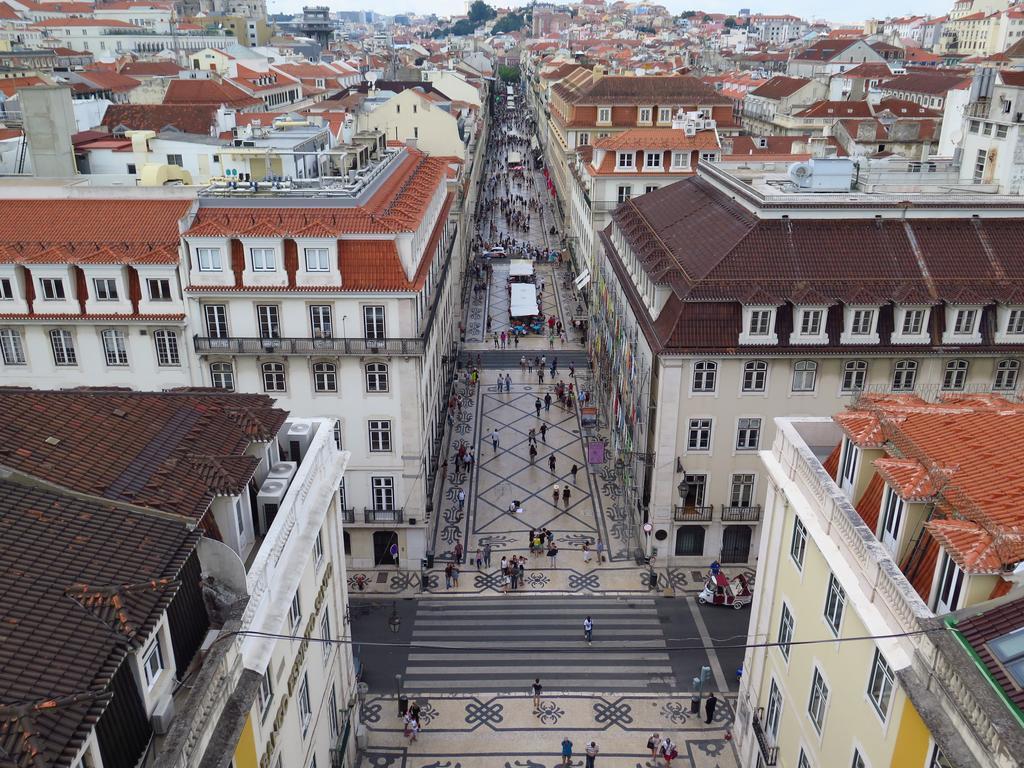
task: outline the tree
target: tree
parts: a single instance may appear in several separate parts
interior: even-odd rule
[[[525,19],[523,15],[515,12],[511,12],[495,23],[491,31],[495,35],[518,31],[522,29],[525,24]]]
[[[510,83],[518,82],[521,76],[520,71],[517,67],[512,67],[504,65],[498,65],[498,76],[502,81]]]
[[[487,21],[496,17],[497,13],[494,9],[481,0],[474,0],[469,9],[468,18],[476,26],[483,22]]]
[[[725,27],[731,29],[737,26],[735,19],[731,17],[727,17],[723,23]]]

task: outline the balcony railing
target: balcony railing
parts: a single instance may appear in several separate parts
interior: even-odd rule
[[[762,724],[763,708],[759,707],[755,711],[752,718],[752,729],[759,748],[763,764],[766,766],[776,766],[778,761],[778,746],[770,746],[770,741],[768,736],[765,732]]]
[[[367,523],[384,523],[399,524],[404,521],[404,509],[383,509],[365,508],[364,513],[364,521]]]
[[[358,355],[377,354],[424,355],[424,341],[419,338],[396,338],[376,339],[354,338],[269,338],[237,337],[215,338],[194,336],[195,352],[202,354],[283,354],[314,355],[323,354]]]
[[[721,519],[726,522],[758,522],[761,517],[761,505],[743,506],[732,506],[722,505]]]
[[[677,522],[711,522],[713,515],[714,506],[675,506],[673,518]]]
[[[355,524],[355,516],[353,508],[344,508],[344,506],[341,510],[342,522],[345,524]]]

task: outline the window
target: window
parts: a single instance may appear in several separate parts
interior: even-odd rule
[[[264,389],[265,392],[282,392],[286,391],[286,381],[285,364],[277,362],[271,362],[262,364],[262,373]]]
[[[244,519],[242,506],[240,500],[236,499],[234,506],[236,521],[236,528],[238,535],[240,541],[243,538],[245,531]]]
[[[621,185],[617,187],[617,202],[621,204],[631,199],[632,193],[632,185]]]
[[[698,361],[694,366],[693,389],[696,392],[714,392],[716,387],[717,363],[710,361]]]
[[[280,338],[280,319],[279,315],[280,311],[278,305],[256,305],[259,331],[261,339],[276,339]]]
[[[801,519],[797,517],[794,520],[794,525],[791,539],[790,554],[798,569],[802,570],[806,548],[807,533],[806,528]]]
[[[803,748],[801,747],[798,758],[797,768],[811,768],[810,761],[805,752]]]
[[[971,120],[969,124],[969,132],[977,134],[980,130],[980,121],[976,120]]]
[[[621,169],[625,168],[634,169],[634,154],[631,152],[619,152],[617,155],[617,167]]]
[[[877,648],[874,655],[867,693],[883,722],[887,719],[890,701],[893,693],[895,676],[893,671]]]
[[[265,719],[270,707],[273,697],[273,690],[269,666],[268,671],[263,675],[258,692],[258,703],[261,720]]]
[[[226,305],[204,305],[203,309],[207,333],[209,338],[216,339],[225,339],[229,336],[226,309]]]
[[[331,740],[332,744],[340,734],[340,724],[337,703],[336,691],[333,683],[329,699],[328,706],[329,713],[328,715]]]
[[[323,643],[324,657],[329,657],[333,647],[331,642],[332,638],[330,624],[329,608],[325,607],[323,615],[320,622],[320,633]],[[321,553],[320,560],[316,561],[319,563],[322,558],[322,551]]]
[[[318,531],[314,541],[313,550],[316,564],[318,565],[322,562],[324,554],[322,536],[322,531]]]
[[[934,745],[933,744],[929,762],[927,768],[953,768],[952,764],[944,755],[938,745]]]
[[[147,280],[147,288],[149,297],[151,301],[171,301],[172,299],[170,279],[151,278]]]
[[[173,331],[161,329],[154,332],[153,337],[159,366],[166,367],[180,366],[180,358],[176,334]]]
[[[333,427],[333,436],[338,450],[343,450],[343,426],[341,420],[335,420]]]
[[[213,387],[230,391],[234,391],[234,382],[233,367],[231,363],[223,362],[212,363],[210,367],[211,373],[211,383]]]
[[[842,469],[840,475],[841,480],[844,485],[852,485],[856,478],[856,474],[859,455],[859,449],[848,438],[844,438],[844,452]]]
[[[645,168],[661,168],[662,162],[662,154],[659,152],[645,152]]]
[[[55,364],[59,366],[73,366],[77,364],[77,359],[74,347],[72,335],[70,331],[62,329],[56,329],[49,332],[50,340]]]
[[[863,758],[859,750],[855,748],[851,765],[851,768],[868,768],[866,761]]]
[[[688,450],[693,451],[704,451],[709,450],[710,446],[712,431],[712,419],[708,418],[704,419],[690,419],[687,446]]]
[[[40,282],[42,290],[43,299],[50,301],[60,301],[66,299],[65,291],[62,279],[56,278],[41,278]]]
[[[655,191],[659,188],[657,185],[646,185],[644,189],[644,194],[649,194]]]
[[[256,272],[272,272],[276,270],[276,253],[274,248],[250,248],[250,255],[252,266],[252,270]]]
[[[20,331],[9,328],[0,329],[0,350],[5,365],[26,365],[26,360],[23,344]]]
[[[757,450],[759,442],[759,436],[761,424],[761,418],[740,418],[738,424],[736,446],[736,450]]]
[[[298,698],[298,709],[301,729],[304,738],[307,735],[312,713],[310,699],[308,680],[308,672],[304,672],[302,682],[300,686]]]
[[[1019,361],[1015,360],[1001,360],[997,366],[993,389],[999,391],[1011,391],[1016,389],[1020,365]]]
[[[395,509],[394,504],[394,482],[392,477],[371,477],[371,486],[373,506],[374,510],[381,511]]]
[[[1008,126],[1004,125],[996,125],[995,132],[996,138],[1002,139],[1007,137],[1008,131]]]
[[[962,309],[956,311],[954,326],[954,334],[959,335],[970,335],[974,333],[978,311],[974,309]]]
[[[829,691],[826,683],[819,670],[815,667],[808,707],[808,713],[812,722],[819,733],[821,732],[828,700]]]
[[[128,365],[128,357],[126,349],[126,342],[124,330],[116,329],[108,329],[101,332],[101,339],[105,357],[106,365],[111,366],[124,366]]]
[[[314,305],[309,307],[311,326],[311,332],[314,339],[325,339],[333,337],[332,308],[330,305]]]
[[[146,681],[147,689],[152,689],[164,667],[163,663],[161,646],[159,636],[156,636],[144,652],[143,657],[143,669]]]
[[[639,108],[639,123],[650,123],[652,119],[652,108]]]
[[[391,424],[390,420],[369,420],[368,425],[370,452],[386,452],[392,450],[391,437]]]
[[[681,151],[673,151],[671,163],[673,168],[685,168],[689,166],[690,162],[689,153]]]
[[[577,134],[577,146],[588,146],[590,143],[590,136],[589,132],[581,132]]]
[[[960,599],[964,584],[965,574],[952,559],[947,552],[943,551],[939,573],[938,587],[934,602],[933,609],[936,614],[942,614],[957,610],[960,606]]]
[[[366,388],[367,392],[389,392],[389,378],[388,365],[383,363],[371,363],[366,365],[365,373],[366,381]]]
[[[834,634],[838,636],[839,630],[841,624],[846,598],[845,593],[834,574],[830,574],[825,605],[824,614],[826,621]]]
[[[179,167],[183,167],[183,160],[182,155],[178,154],[167,154],[167,165],[174,165]]]
[[[780,619],[780,624],[778,636],[779,649],[785,659],[789,660],[790,654],[790,650],[794,629],[794,618],[787,604],[783,601]]]
[[[781,720],[781,714],[783,706],[783,699],[780,691],[774,679],[772,678],[770,686],[767,704],[765,711],[763,727],[765,732],[771,737],[773,741],[777,738]]]
[[[707,479],[707,475],[701,474],[686,474],[685,478],[687,486],[687,492],[686,497],[683,501],[683,506],[688,507],[705,506]]]
[[[951,360],[946,363],[942,386],[942,390],[957,391],[963,390],[965,386],[968,368],[968,362],[965,360]]]
[[[920,335],[923,330],[926,310],[922,309],[908,309],[904,311],[901,331],[901,335],[908,336],[913,336]]]
[[[337,370],[335,364],[322,362],[313,364],[314,381],[315,391],[323,393],[328,392],[337,392]]]
[[[700,152],[700,160],[706,162],[717,162],[717,153],[713,152]]]
[[[413,138],[419,139],[418,138],[418,126],[414,126],[413,129]]]
[[[730,505],[734,507],[748,507],[752,504],[754,484],[754,474],[733,474],[731,480]]]
[[[895,556],[897,552],[902,521],[905,509],[904,500],[890,487],[886,485],[883,507],[881,541]]]
[[[801,311],[800,334],[804,336],[817,336],[821,334],[822,319],[823,311],[819,309],[806,309]]]
[[[1019,309],[1009,310],[1006,332],[1009,335],[1020,335],[1024,334],[1024,310]],[[7,298],[11,298],[8,294]]]
[[[329,249],[325,248],[305,248],[304,251],[305,256],[306,270],[310,272],[325,272],[330,270],[329,259]]]
[[[289,626],[293,631],[297,628],[301,620],[302,615],[300,597],[297,591],[290,604],[288,618],[289,622]]]
[[[128,175],[135,175],[137,172],[137,168],[136,164],[132,163],[128,163],[126,166],[126,171]]]
[[[865,361],[847,361],[844,365],[842,381],[842,392],[855,392],[863,390],[866,382],[867,364]]]
[[[0,278],[0,300],[13,300],[13,289],[11,280],[7,278]]]
[[[851,334],[856,335],[868,335],[872,332],[874,315],[874,310],[854,310],[852,314],[851,330]]]
[[[806,360],[796,361],[794,368],[792,390],[795,392],[813,392],[815,389],[815,385],[817,365],[816,361]]]
[[[916,361],[908,360],[900,360],[895,363],[891,390],[895,392],[910,391],[914,389],[918,364]]]
[[[979,149],[976,154],[976,158],[974,166],[973,179],[974,183],[980,183],[984,180],[984,175],[987,158],[987,151],[984,149]],[[973,130],[974,124],[972,121],[972,132],[978,132]]]
[[[197,248],[196,251],[199,271],[222,271],[222,265],[221,252],[219,248]]]
[[[767,363],[763,361],[749,361],[744,364],[744,370],[742,384],[742,390],[745,392],[764,392],[766,387]]]
[[[93,280],[95,297],[97,301],[115,301],[118,299],[117,282],[114,278],[96,278]]]
[[[598,110],[597,123],[611,123],[611,107],[601,107]]]
[[[772,310],[752,310],[750,314],[749,335],[754,336],[768,336],[770,329]]]
[[[385,310],[384,306],[378,305],[369,305],[363,307],[363,315],[364,335],[366,339],[378,340],[386,338],[385,314]]]
[[[663,123],[670,122],[672,118],[671,108],[661,107],[658,113],[658,122]]]

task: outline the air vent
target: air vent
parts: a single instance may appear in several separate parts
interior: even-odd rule
[[[60,439],[53,436],[50,436],[45,439],[45,443],[52,446],[56,446],[62,443]]]

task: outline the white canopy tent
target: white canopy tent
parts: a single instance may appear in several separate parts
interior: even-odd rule
[[[590,269],[585,269],[574,281],[575,288],[578,290],[589,284],[591,277]]]
[[[534,265],[532,261],[524,259],[512,259],[510,262],[510,277],[528,277],[534,275]]]
[[[508,153],[508,165],[518,165],[522,163],[522,156],[520,152],[511,150]]]
[[[513,283],[511,286],[511,300],[510,313],[512,317],[524,317],[533,316],[539,314],[539,309],[537,301],[537,289],[533,284],[525,283]]]

